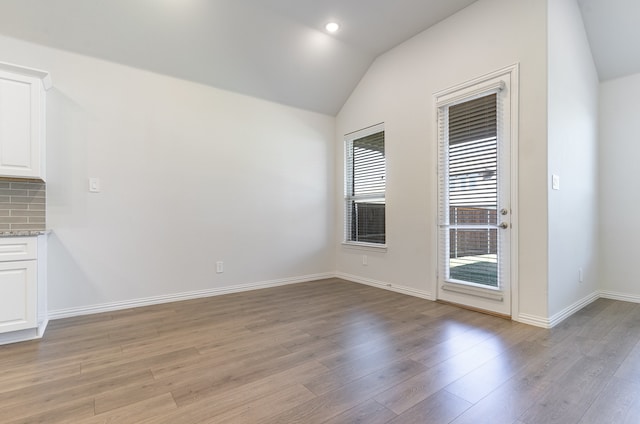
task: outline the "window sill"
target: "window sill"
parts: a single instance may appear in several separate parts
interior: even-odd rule
[[[361,250],[378,251],[387,252],[387,245],[385,244],[368,243],[358,242],[342,242],[342,246],[349,249]]]

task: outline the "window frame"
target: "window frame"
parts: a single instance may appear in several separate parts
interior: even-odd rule
[[[354,195],[350,186],[355,179],[355,170],[350,165],[349,160],[353,157],[354,141],[379,133],[383,133],[383,143],[387,144],[384,123],[380,123],[344,135],[344,192],[343,213],[344,219],[342,244],[349,247],[361,247],[379,249],[387,249],[386,200],[386,190],[387,172],[386,153],[384,157],[384,176],[385,182],[384,191],[366,195]],[[352,218],[353,214],[350,210],[354,201],[372,199],[382,199],[385,211],[384,218],[384,242],[367,242],[352,240],[354,222]]]

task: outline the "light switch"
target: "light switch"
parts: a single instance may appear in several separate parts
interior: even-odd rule
[[[100,192],[100,179],[98,178],[92,177],[94,178],[89,178],[89,192],[97,193]]]
[[[552,177],[552,189],[555,190],[560,190],[560,177],[557,175],[553,174]]]

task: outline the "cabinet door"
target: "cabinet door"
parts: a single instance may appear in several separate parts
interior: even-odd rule
[[[44,94],[41,89],[41,83],[39,79],[0,71],[0,176],[43,178],[41,167],[40,146],[42,137],[44,112],[41,99]]]
[[[0,262],[0,333],[19,330],[27,329],[36,327],[37,295],[36,289],[37,279],[37,269],[35,260],[28,261]]]

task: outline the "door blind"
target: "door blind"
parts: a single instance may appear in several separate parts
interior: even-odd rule
[[[478,223],[478,208],[496,210],[497,206],[497,112],[496,93],[449,107],[449,123],[448,127],[449,141],[449,204],[450,208],[459,208],[462,215],[457,223]],[[496,224],[496,218],[494,214],[491,224]],[[485,219],[483,223],[488,223]]]
[[[440,136],[440,203],[442,248],[441,257],[446,280],[470,283],[487,287],[499,287],[499,276],[497,259],[499,246],[497,225],[498,221],[498,97],[495,92],[483,96],[439,108]]]

